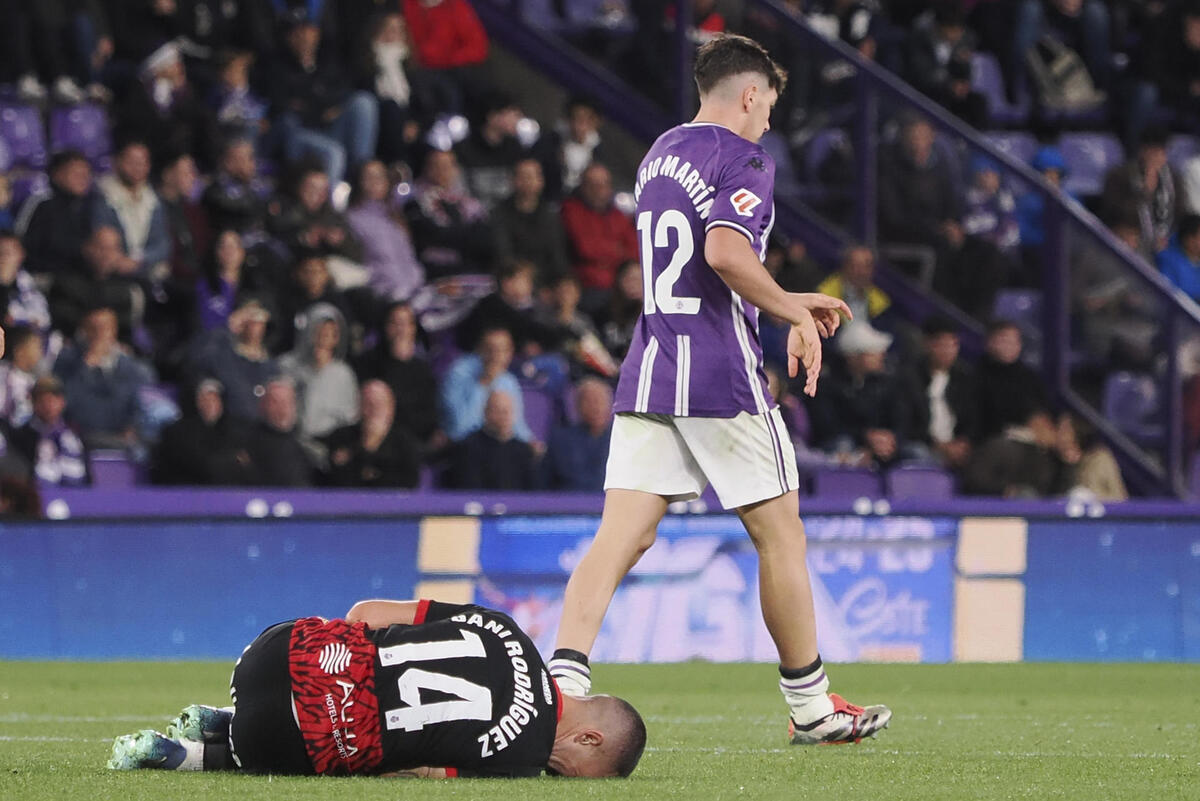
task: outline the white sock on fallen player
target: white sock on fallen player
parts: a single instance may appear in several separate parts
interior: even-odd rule
[[[833,704],[828,695],[829,681],[819,657],[814,663],[798,670],[790,670],[780,667],[780,689],[790,709],[792,718],[798,725],[805,725],[831,714],[834,710]]]
[[[182,771],[200,771],[204,769],[204,743],[187,740],[178,740],[185,750],[186,754],[182,763],[175,768],[175,770]]]

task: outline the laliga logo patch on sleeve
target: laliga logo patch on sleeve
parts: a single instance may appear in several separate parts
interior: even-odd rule
[[[746,189],[743,188],[738,190],[732,195],[730,199],[735,211],[739,216],[748,217],[753,216],[753,211],[762,201],[758,196]]]

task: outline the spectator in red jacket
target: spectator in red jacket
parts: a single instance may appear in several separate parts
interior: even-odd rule
[[[578,191],[564,202],[562,210],[563,222],[571,253],[572,266],[585,290],[585,305],[594,306],[594,301],[611,289],[618,269],[624,262],[638,259],[638,250],[636,232],[630,219],[614,205],[611,173],[607,167],[594,163],[584,171]]]
[[[489,42],[484,29],[468,0],[403,0],[403,11],[418,64],[430,72],[426,77],[427,88],[436,107],[449,111],[463,112],[467,106],[464,101],[478,97],[487,81],[479,69],[488,56]]]

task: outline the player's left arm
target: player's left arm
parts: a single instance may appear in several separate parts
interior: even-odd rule
[[[381,777],[390,778],[426,778],[443,779],[447,778],[451,775],[446,768],[424,767],[417,767],[403,770],[377,774]]]
[[[373,599],[359,601],[352,606],[345,616],[347,622],[365,622],[370,629],[381,629],[393,625],[413,625],[416,621],[421,603],[419,600],[398,601],[394,600]]]

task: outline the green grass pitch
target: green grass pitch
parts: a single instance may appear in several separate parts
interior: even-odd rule
[[[118,773],[103,768],[113,736],[142,728],[160,727],[187,702],[222,702],[231,665],[223,663],[0,663],[0,800],[13,801],[124,799],[208,801],[269,799],[479,799],[690,799],[1020,799],[1200,799],[1200,665],[838,665],[831,668],[835,689],[859,703],[886,702],[896,711],[891,727],[878,739],[855,746],[798,749],[786,746],[784,713],[772,665],[714,665],[598,666],[596,688],[628,697],[646,716],[650,740],[640,768],[630,780],[479,780],[323,779],[159,772]]]

